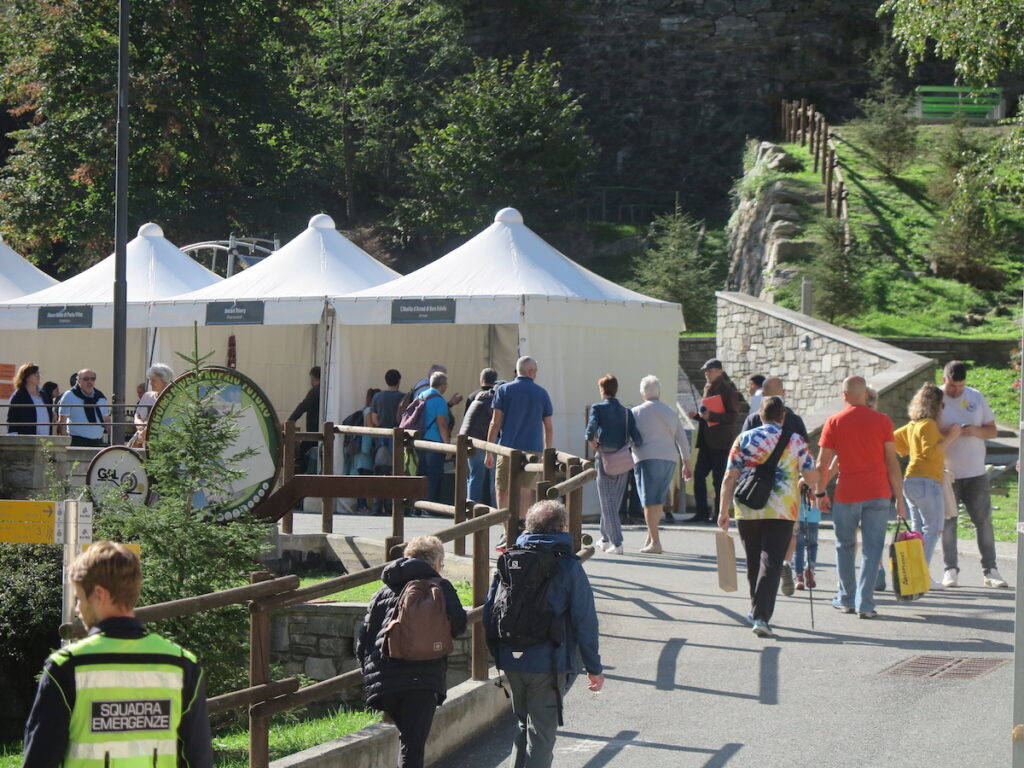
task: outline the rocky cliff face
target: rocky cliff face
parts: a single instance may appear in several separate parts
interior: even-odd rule
[[[582,94],[585,119],[601,153],[594,184],[603,187],[607,215],[645,215],[651,209],[670,210],[677,190],[686,209],[700,215],[728,215],[728,188],[741,169],[738,162],[746,135],[775,136],[780,98],[809,98],[835,121],[850,115],[854,100],[869,87],[864,64],[867,53],[881,38],[874,0],[515,0],[482,0],[470,14],[476,48],[484,53],[510,54],[551,48],[565,66],[565,83]]]
[[[818,204],[824,199],[821,192],[802,188],[784,177],[765,186],[749,198],[740,200],[729,224],[730,271],[727,283],[728,289],[752,295],[771,302],[773,289],[788,283],[797,276],[797,270],[786,263],[809,259],[813,254],[816,243],[803,236],[807,222],[807,204]],[[760,175],[770,171],[791,169],[799,164],[779,147],[768,142],[758,144],[757,161],[748,174]]]

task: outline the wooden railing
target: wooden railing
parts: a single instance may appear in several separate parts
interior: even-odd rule
[[[294,443],[319,435],[325,442],[325,455],[332,455],[334,434],[378,435],[392,437],[394,467],[402,467],[405,447],[453,454],[456,458],[456,497],[453,505],[412,502],[413,507],[451,515],[454,523],[433,533],[445,543],[454,542],[455,552],[465,553],[465,538],[472,535],[472,584],[473,608],[467,612],[472,639],[471,676],[473,680],[488,680],[490,662],[482,619],[482,609],[490,582],[491,526],[505,524],[507,536],[516,537],[516,522],[509,509],[518,509],[519,475],[523,472],[539,472],[538,498],[565,499],[575,551],[583,561],[595,554],[592,546],[582,547],[583,486],[597,475],[591,462],[551,449],[535,455],[460,436],[453,445],[419,440],[416,433],[394,430],[324,425],[323,433],[297,433],[292,422],[286,423],[284,448],[286,477],[294,476]],[[250,614],[249,661],[249,687],[207,699],[211,715],[247,706],[249,717],[249,768],[269,768],[269,725],[272,715],[304,707],[362,683],[361,671],[353,670],[304,687],[293,677],[271,681],[271,613],[380,579],[385,562],[299,589],[299,576],[289,575],[275,578],[268,572],[254,572],[249,585],[139,608],[134,613],[143,623],[188,615],[236,604],[247,605]],[[498,509],[466,500],[465,494],[465,460],[475,450],[487,450],[507,456],[512,461],[509,508]],[[394,557],[400,554],[404,539],[403,508],[397,501],[393,504],[392,535],[386,539],[386,552]],[[84,627],[77,621],[61,626],[61,636],[68,639],[84,636]],[[323,526],[329,533],[333,526],[333,517],[325,514]],[[462,475],[461,494],[457,482]]]
[[[797,143],[807,148],[813,159],[813,171],[820,174],[825,193],[824,210],[827,218],[835,217],[843,221],[845,247],[849,248],[850,242],[848,191],[839,162],[834,139],[827,118],[805,99],[797,101],[783,100],[781,121],[784,140],[789,143]]]

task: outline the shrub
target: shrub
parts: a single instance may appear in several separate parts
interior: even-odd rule
[[[981,188],[985,183],[972,173],[963,172],[958,177],[955,191],[942,218],[933,231],[930,249],[935,273],[939,276],[952,278],[983,290],[1000,288],[1006,280],[1006,274],[993,264],[1007,244],[1007,239],[995,223],[995,214]]]
[[[833,323],[837,318],[855,315],[864,308],[866,296],[863,278],[867,256],[867,249],[861,247],[853,240],[847,248],[845,226],[838,218],[824,219],[822,226],[820,247],[814,260],[807,270],[813,281],[813,301],[815,313]]]
[[[879,170],[890,176],[898,175],[914,157],[917,151],[917,119],[909,113],[913,105],[913,98],[899,94],[892,79],[887,78],[863,100],[858,101],[858,105],[864,114],[864,118],[854,122],[860,138],[872,155],[874,163]]]

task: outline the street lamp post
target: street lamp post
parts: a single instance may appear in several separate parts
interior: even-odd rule
[[[112,444],[122,444],[125,437],[126,351],[127,299],[126,268],[127,249],[128,135],[128,93],[129,89],[128,60],[129,0],[119,0],[118,34],[117,120],[116,127],[115,226],[115,275],[113,291],[114,305],[113,334],[113,405]]]

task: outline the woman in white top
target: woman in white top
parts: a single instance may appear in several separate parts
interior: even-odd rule
[[[169,366],[157,363],[150,367],[146,373],[149,390],[144,393],[139,400],[134,413],[134,420],[137,430],[133,445],[143,448],[146,438],[146,429],[150,412],[160,394],[174,380],[174,372]]]
[[[41,375],[39,366],[33,363],[26,363],[21,365],[17,371],[13,383],[16,390],[9,401],[7,421],[9,434],[32,435],[50,435],[50,413],[44,396],[40,389]]]
[[[678,461],[682,458],[682,471],[684,480],[689,480],[693,476],[689,460],[689,441],[680,419],[673,409],[660,401],[661,386],[658,378],[650,374],[641,380],[640,390],[645,402],[632,410],[643,444],[633,446],[636,482],[648,530],[647,544],[639,551],[653,554],[662,553],[658,525]]]

